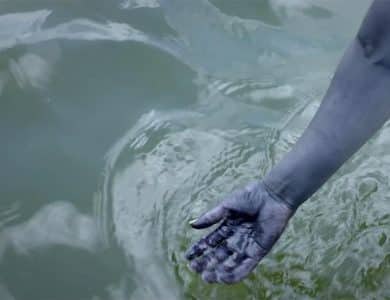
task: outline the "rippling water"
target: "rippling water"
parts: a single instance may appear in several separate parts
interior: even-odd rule
[[[206,285],[186,267],[182,252],[202,233],[191,231],[186,221],[210,207],[235,188],[264,175],[296,141],[316,111],[343,50],[356,31],[370,1],[362,0],[352,2],[296,0],[196,0],[96,0],[92,1],[0,0],[0,177],[0,299],[52,300],[197,299],[389,299],[390,271],[390,182],[388,176],[390,165],[390,122],[310,200],[299,210],[275,248],[248,279],[234,286]]]

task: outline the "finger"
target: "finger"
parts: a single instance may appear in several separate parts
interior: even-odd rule
[[[225,260],[222,264],[218,266],[218,269],[222,271],[223,272],[230,272],[236,268],[241,264],[243,260],[247,258],[247,256],[242,254],[238,253],[235,252]]]
[[[216,273],[218,282],[221,282],[229,284],[235,283],[241,280],[247,276],[255,267],[258,263],[268,252],[268,251],[263,248],[253,239],[249,238],[247,242],[243,253],[236,252],[225,261],[222,266],[218,267]]]
[[[190,225],[194,228],[197,229],[201,229],[206,228],[222,220],[226,215],[226,211],[222,205],[221,204],[207,212],[197,219],[190,221]]]
[[[191,260],[196,257],[201,256],[209,247],[214,248],[219,245],[226,240],[229,236],[229,235],[233,234],[233,230],[228,230],[230,229],[224,228],[227,226],[222,226],[216,230],[212,232],[204,238],[203,238],[198,242],[193,245],[187,252],[185,255],[186,259]]]
[[[213,273],[215,269],[219,267],[221,263],[223,263],[228,257],[234,253],[225,246],[227,245],[220,245],[220,246],[205,254],[199,257],[194,258],[189,264],[189,268],[193,271],[199,273],[209,272]],[[204,275],[207,277],[204,281],[211,282],[216,279],[210,279],[211,274],[208,275]],[[234,261],[234,267],[237,263],[237,260]]]
[[[191,248],[186,252],[185,256],[187,260],[191,260],[195,258],[196,257],[200,256],[208,249],[208,245],[205,240],[206,239],[202,239],[198,241],[198,242],[191,246]]]
[[[256,266],[258,262],[255,260],[251,258],[248,257],[242,261],[239,265],[230,272],[216,272],[217,280],[218,282],[222,282],[228,284],[232,284],[238,282],[243,279],[251,273]]]
[[[210,271],[214,269],[218,264],[219,262],[213,253],[210,252],[198,258],[192,260],[189,265],[192,270],[196,272],[202,272],[207,270]]]
[[[212,253],[212,254],[216,259],[218,262],[222,262],[226,260],[227,258],[233,254],[233,251],[232,251],[224,245],[221,245],[215,249]]]
[[[204,281],[208,283],[216,283],[217,281],[217,276],[215,272],[213,271],[207,271],[203,272],[201,276]]]
[[[234,233],[234,229],[230,226],[228,226],[224,224],[222,224],[222,225],[208,235],[207,235],[205,239],[208,245],[212,247],[215,247],[220,244]]]
[[[206,267],[207,263],[207,257],[203,256],[192,260],[189,264],[189,268],[194,272],[200,273],[204,271]]]
[[[220,243],[226,239],[218,230],[216,230],[212,232],[207,236],[205,238],[206,242],[209,246],[213,248],[220,244]]]
[[[211,271],[215,269],[215,268],[219,263],[219,262],[214,255],[210,253],[206,257],[206,264],[204,268],[204,270],[206,270]]]

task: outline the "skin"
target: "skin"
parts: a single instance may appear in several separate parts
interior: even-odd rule
[[[203,229],[220,222],[218,227],[193,245],[186,254],[191,270],[200,274],[206,282],[233,284],[245,278],[271,249],[285,229],[289,220],[300,205],[321,187],[390,117],[390,0],[375,0],[371,6],[357,34],[339,64],[329,88],[316,114],[294,147],[261,181],[253,183],[229,196],[214,208],[189,224],[196,229]]]
[[[293,215],[294,211],[277,198],[273,198],[264,185],[256,182],[249,185],[245,188],[230,195],[216,207],[205,214],[191,224],[193,228],[200,229],[205,228],[223,220],[216,230],[207,235],[191,247],[186,255],[190,262],[190,269],[201,274],[204,281],[211,283],[217,282],[229,284],[240,281],[254,269],[258,263],[271,249],[285,228],[289,219]]]

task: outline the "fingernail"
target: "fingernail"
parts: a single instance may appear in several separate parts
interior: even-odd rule
[[[189,221],[190,226],[191,225],[192,225],[199,219],[195,218]]]

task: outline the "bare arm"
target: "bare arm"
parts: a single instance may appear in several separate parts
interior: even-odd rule
[[[264,180],[265,184],[273,194],[285,200],[291,207],[296,208],[307,199],[348,159],[379,129],[390,116],[390,0],[377,0],[372,5],[356,37],[346,52],[338,67],[330,86],[315,116],[297,143],[281,162],[277,164]]]
[[[270,172],[262,181],[251,184],[227,197],[218,205],[191,223],[194,228],[201,229],[222,221],[219,227],[194,244],[187,253],[187,258],[190,262],[190,268],[194,271],[202,274],[202,278],[207,282],[234,283],[239,281],[249,274],[270,250],[283,232],[289,220],[299,206],[321,187],[324,182],[370,138],[384,123],[390,116],[390,0],[375,0],[369,10],[356,38],[352,42],[341,61],[329,88],[315,116],[295,146]]]

